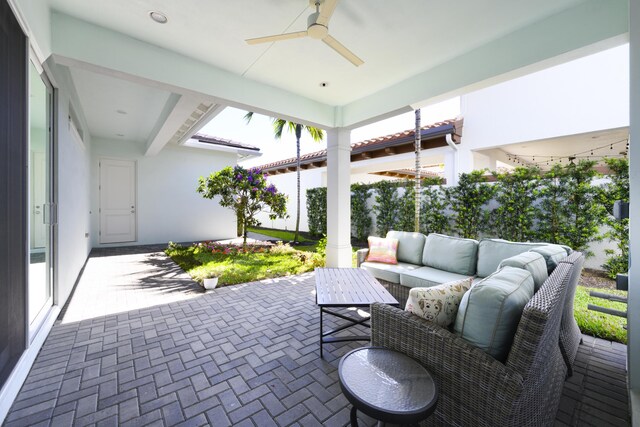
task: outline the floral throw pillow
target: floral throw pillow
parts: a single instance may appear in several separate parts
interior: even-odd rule
[[[396,255],[398,244],[398,239],[388,238],[370,237],[368,238],[369,248],[369,252],[365,261],[393,264],[397,264],[398,263]]]
[[[431,287],[423,288],[411,288],[405,310],[443,327],[447,327],[454,322],[457,314],[458,308],[464,294],[470,289],[473,280],[473,276],[468,278],[454,281]]]

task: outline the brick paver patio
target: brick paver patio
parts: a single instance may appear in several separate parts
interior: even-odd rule
[[[313,273],[290,278],[221,288],[186,300],[68,323],[58,322],[51,332],[5,422],[7,426],[37,425],[48,426],[120,425],[129,426],[156,425],[317,426],[343,426],[348,424],[350,407],[340,391],[337,375],[339,358],[359,343],[325,345],[325,359],[319,359],[318,336],[319,313],[315,303]],[[567,383],[557,420],[557,425],[625,425],[628,417],[624,367],[625,347],[588,337],[578,356],[578,373]],[[363,416],[361,425],[374,425],[375,421]]]

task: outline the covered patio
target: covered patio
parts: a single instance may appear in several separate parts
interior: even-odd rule
[[[164,425],[265,426],[348,426],[350,406],[340,389],[337,370],[339,358],[350,350],[366,343],[325,344],[324,359],[319,358],[319,311],[315,303],[313,273],[292,277],[220,288],[188,299],[144,308],[68,322],[63,314],[52,330],[5,421],[6,426]],[[557,426],[595,425],[602,426],[626,426],[629,414],[626,385],[626,346],[585,336],[577,356],[576,373],[566,382],[556,421]],[[161,290],[161,282],[177,284],[175,273],[181,269],[154,247],[129,248],[125,253],[138,255],[137,265],[159,264],[163,267],[133,276],[121,270],[122,249],[99,250],[92,254],[71,303],[104,277],[92,264],[100,264],[105,270],[118,271],[110,276],[132,295],[148,281]],[[377,422],[360,413],[361,425],[374,426]],[[191,286],[183,280],[182,291],[187,292]]]
[[[217,1],[176,1],[132,2],[128,0],[0,0],[2,57],[9,72],[0,73],[0,148],[1,200],[0,247],[0,416],[8,425],[125,424],[344,425],[349,413],[336,381],[337,359],[351,347],[328,348],[326,361],[318,359],[317,309],[313,303],[313,276],[220,289],[214,293],[113,314],[103,313],[81,321],[59,322],[93,248],[229,238],[236,236],[235,217],[198,196],[193,188],[198,177],[237,162],[250,149],[240,146],[198,150],[187,141],[223,108],[234,107],[326,130],[327,196],[327,266],[351,267],[350,180],[351,132],[359,127],[626,43],[630,43],[629,134],[640,135],[640,3],[627,0],[462,1],[457,2],[357,0]],[[582,372],[567,383],[557,422],[561,423],[625,424],[628,412],[637,413],[640,384],[640,299],[637,291],[640,263],[634,262],[629,273],[629,348],[587,339],[579,354]],[[640,258],[640,173],[637,140],[630,140],[630,258]],[[462,141],[448,152],[446,161],[456,173],[475,169],[473,151]],[[532,104],[540,115],[536,121],[591,123],[568,109],[558,114]],[[109,235],[105,182],[121,204],[115,235]],[[245,40],[297,31],[297,39],[256,45]],[[32,252],[43,259],[41,281],[28,270]],[[39,164],[42,200],[34,198],[35,160]],[[324,36],[331,20],[331,39],[313,40],[314,25],[321,25]],[[30,308],[30,290],[40,290],[40,300]]]

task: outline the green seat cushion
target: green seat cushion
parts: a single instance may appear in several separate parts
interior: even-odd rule
[[[463,296],[454,325],[454,331],[465,340],[481,349],[499,361],[505,361],[507,357],[524,308],[534,294],[534,283],[531,273],[524,269],[506,266],[476,284]]]
[[[478,241],[474,240],[448,236],[440,234],[432,233],[427,236],[422,257],[422,262],[425,266],[458,274],[472,276],[476,274],[476,260],[478,248]]]
[[[432,267],[421,267],[410,271],[401,272],[400,277],[400,284],[409,288],[420,287],[430,287],[453,281],[464,279],[470,277],[469,276],[437,269]]]
[[[530,272],[534,281],[534,286],[536,292],[548,278],[547,264],[543,256],[538,253],[532,251],[528,251],[503,260],[500,264],[499,269],[505,266],[509,266],[524,269]]]
[[[375,262],[363,262],[360,267],[363,268],[371,273],[373,277],[393,283],[400,283],[400,274],[406,272],[419,268],[420,266],[418,265],[400,262],[397,264],[387,264]]]
[[[398,239],[398,246],[396,255],[399,262],[402,262],[414,264],[421,264],[422,256],[426,238],[425,234],[414,232],[392,231],[387,232],[386,238]]]
[[[557,266],[560,261],[567,257],[567,253],[564,247],[559,245],[549,244],[548,245],[536,247],[529,250],[536,253],[537,253],[544,257],[549,275],[550,275]]]
[[[499,264],[503,260],[527,251],[537,246],[544,245],[544,243],[529,243],[513,242],[500,239],[484,239],[479,242],[478,249],[477,272],[477,276],[482,277],[487,277],[498,269]]]

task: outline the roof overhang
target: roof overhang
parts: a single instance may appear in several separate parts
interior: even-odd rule
[[[239,161],[262,156],[259,148],[246,145],[246,144],[235,143],[232,141],[222,140],[218,140],[214,138],[206,137],[198,135],[193,135],[195,136],[186,140],[180,145],[188,147],[221,152],[233,153],[237,154]]]
[[[408,153],[415,151],[415,131],[406,131],[398,134],[373,139],[352,144],[351,155],[351,163],[356,162]],[[427,126],[421,130],[421,149],[426,150],[448,146],[447,136],[457,145],[461,142],[463,122],[462,117],[457,119]],[[326,149],[302,156],[299,167],[303,170],[326,167],[327,163],[327,156]],[[296,171],[296,157],[265,165],[259,168],[265,173],[272,175],[287,173]]]

